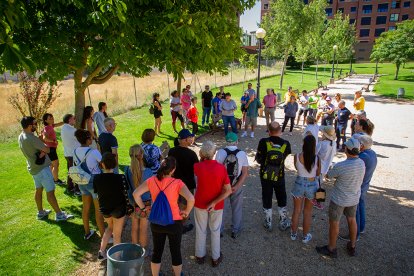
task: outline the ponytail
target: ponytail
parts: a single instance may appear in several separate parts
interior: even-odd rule
[[[165,158],[161,163],[160,167],[157,172],[157,179],[160,181],[162,181],[164,177],[170,174],[176,167],[176,160],[175,158],[170,156],[170,157]]]
[[[141,184],[143,172],[144,162],[143,158],[144,154],[144,152],[141,146],[137,144],[130,147],[129,152],[131,159],[130,168],[132,176],[132,178],[135,188],[136,188]]]

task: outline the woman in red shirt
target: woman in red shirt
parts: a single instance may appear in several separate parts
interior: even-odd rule
[[[58,127],[63,125],[63,122],[55,124],[53,115],[49,113],[45,113],[42,118],[44,126],[45,126],[42,132],[42,139],[46,146],[50,148],[48,155],[51,161],[51,169],[55,184],[62,185],[65,183],[59,179],[58,174],[59,166],[59,162],[57,154],[57,148],[58,144],[54,127]]]
[[[180,179],[176,179],[172,177],[176,167],[176,159],[173,157],[167,157],[162,163],[156,175],[146,180],[142,185],[138,186],[133,195],[136,203],[141,210],[144,210],[146,207],[140,196],[149,191],[154,203],[161,189],[164,192],[168,200],[171,210],[174,224],[164,226],[157,224],[151,223],[151,229],[153,241],[153,253],[151,261],[151,269],[153,275],[159,275],[161,263],[161,259],[166,239],[168,236],[173,269],[176,276],[180,276],[182,269],[181,244],[182,230],[182,219],[188,217],[194,205],[194,197],[188,189],[186,185]],[[178,199],[179,195],[183,196],[187,201],[187,206],[185,210],[180,210],[178,204]]]

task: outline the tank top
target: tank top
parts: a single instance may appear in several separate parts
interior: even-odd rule
[[[298,174],[298,176],[303,177],[312,178],[316,176],[317,166],[317,155],[315,158],[315,162],[312,168],[311,172],[308,172],[306,168],[304,166],[300,161],[299,158],[299,154],[296,154],[296,163]]]

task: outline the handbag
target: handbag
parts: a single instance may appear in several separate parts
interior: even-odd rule
[[[315,198],[317,202],[325,202],[326,198],[326,193],[325,188],[324,190],[321,186],[320,177],[318,177],[319,188],[318,189],[315,194]]]

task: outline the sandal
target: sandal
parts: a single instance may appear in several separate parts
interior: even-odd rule
[[[331,250],[333,251],[329,250],[329,249],[327,245],[320,247],[316,246],[318,247],[315,248],[317,252],[318,253],[322,255],[323,255],[333,258],[337,258],[337,249]]]
[[[212,258],[212,266],[215,267],[216,267],[222,262],[223,258],[223,255],[220,251],[220,256],[217,260],[213,260]]]
[[[197,257],[196,255],[195,259],[197,264],[201,264],[200,265],[205,263],[205,256],[203,257]]]

